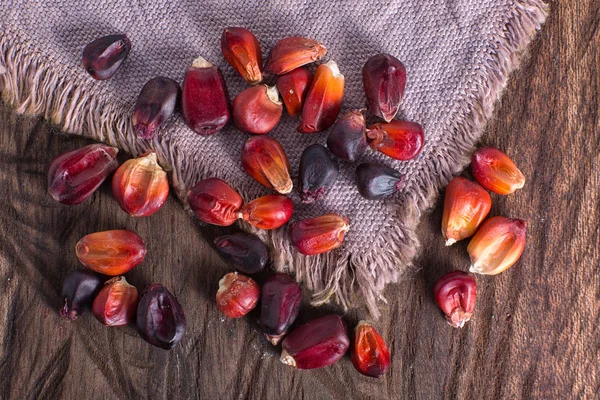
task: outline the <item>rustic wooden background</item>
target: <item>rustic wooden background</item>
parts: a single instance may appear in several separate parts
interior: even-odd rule
[[[0,341],[0,399],[86,399],[191,398],[214,399],[244,398],[257,399],[372,399],[599,398],[600,302],[600,128],[598,119],[600,82],[600,2],[596,0],[553,2],[552,13],[521,71],[514,75],[481,144],[496,146],[511,154],[529,179],[524,189],[509,197],[494,196],[493,214],[520,217],[529,221],[528,242],[523,258],[514,268],[496,277],[478,277],[478,298],[473,320],[461,331],[448,326],[434,303],[430,290],[435,280],[450,269],[467,269],[466,242],[445,250],[440,233],[441,203],[423,218],[419,233],[424,246],[413,277],[387,290],[391,301],[378,324],[392,350],[392,367],[383,379],[375,380],[358,375],[347,356],[335,366],[315,371],[296,371],[281,364],[271,346],[257,332],[255,318],[223,319],[213,302],[218,280],[228,270],[208,243],[220,231],[199,228],[173,197],[153,218],[132,219],[120,210],[106,186],[81,206],[69,207],[59,205],[46,194],[46,171],[53,156],[86,144],[84,140],[66,137],[42,121],[15,115],[5,104],[0,107]],[[77,239],[90,232],[116,228],[134,229],[146,240],[149,250],[146,261],[128,274],[131,282],[141,288],[153,281],[160,281],[177,294],[187,313],[188,330],[182,344],[169,353],[148,345],[138,337],[133,327],[105,329],[89,314],[72,324],[59,318],[61,280],[69,271],[79,267],[73,251]],[[326,312],[304,309],[302,320]],[[350,325],[362,315],[356,311],[346,316]]]

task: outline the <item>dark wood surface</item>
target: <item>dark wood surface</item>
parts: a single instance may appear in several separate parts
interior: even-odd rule
[[[496,277],[477,276],[478,298],[473,320],[461,331],[449,327],[435,305],[431,293],[433,282],[448,270],[468,268],[465,242],[446,249],[440,236],[441,203],[424,217],[419,232],[424,247],[413,276],[386,291],[390,301],[377,325],[390,345],[393,366],[381,381],[363,377],[354,370],[348,357],[331,367],[315,371],[296,371],[279,363],[277,352],[258,333],[254,316],[237,320],[223,319],[213,302],[218,280],[228,270],[208,242],[222,230],[200,228],[173,198],[152,218],[132,219],[120,210],[106,185],[86,203],[73,207],[60,206],[46,194],[46,171],[53,156],[87,143],[83,140],[62,135],[43,121],[15,115],[5,104],[0,107],[0,341],[0,399],[60,398],[73,399],[139,398],[264,399],[372,399],[599,398],[600,302],[600,128],[598,120],[600,80],[600,3],[596,0],[554,2],[552,13],[521,71],[514,75],[481,144],[497,146],[511,155],[528,178],[526,186],[511,197],[493,196],[492,214],[524,218],[529,222],[528,244],[518,265]],[[72,324],[59,318],[61,280],[70,271],[79,267],[73,251],[77,239],[90,232],[116,228],[134,229],[145,239],[149,249],[146,261],[127,275],[131,282],[141,288],[154,281],[162,282],[179,297],[188,318],[188,330],[182,344],[169,353],[149,346],[138,337],[133,327],[106,329],[89,314]],[[305,320],[328,311],[306,308],[300,319]],[[346,315],[351,325],[365,314],[357,310]]]

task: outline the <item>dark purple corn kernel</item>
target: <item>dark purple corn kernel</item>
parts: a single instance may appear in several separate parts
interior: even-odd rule
[[[282,273],[277,273],[266,280],[262,287],[260,325],[265,336],[272,344],[277,345],[281,339],[286,333],[297,317],[300,307],[302,296],[302,291],[300,286],[293,277]]]
[[[312,369],[324,367],[332,364],[341,359],[348,349],[350,343],[345,325],[340,316],[336,315],[327,315],[311,321],[294,329],[282,342],[282,349],[281,362],[299,369]]]
[[[172,79],[164,77],[156,77],[147,82],[142,89],[138,97],[132,118],[132,122],[138,137],[142,139],[150,139],[154,137],[157,130],[173,113],[180,97],[181,90],[178,83]]]
[[[214,241],[216,248],[223,259],[234,268],[244,273],[250,274],[254,274],[262,271],[265,267],[269,257],[268,250],[266,246],[256,235],[244,232],[239,232],[231,234],[219,236]]]
[[[63,304],[59,312],[61,316],[73,321],[82,315],[86,308],[90,308],[96,295],[102,287],[103,283],[99,276],[94,273],[86,271],[73,271],[67,276],[63,282],[62,294]]]
[[[300,197],[303,203],[308,204],[312,203],[322,197],[326,192],[336,182],[339,172],[339,168],[338,164],[325,147],[319,144],[313,144],[306,148],[302,154],[300,162],[299,180],[300,182]]]
[[[167,350],[173,349],[183,337],[186,329],[186,322],[184,313],[182,307],[173,294],[172,294],[161,284],[157,283],[153,283],[141,293],[137,311],[136,323],[138,332],[143,339],[152,345]]]
[[[349,161],[354,161],[363,154],[367,147],[366,126],[364,115],[358,110],[353,110],[346,113],[334,124],[327,140],[327,147],[334,155],[341,159]]]
[[[60,155],[53,160],[48,171],[48,193],[59,203],[67,205],[76,205],[89,198],[98,187],[103,183],[105,179],[117,169],[119,165],[116,157],[118,152],[117,148],[101,144],[92,144]]]
[[[405,183],[405,177],[398,171],[392,168],[380,165],[368,163],[363,163],[358,166],[356,170],[356,179],[359,192],[365,198],[369,200],[379,200],[389,196],[402,188]]]
[[[363,83],[369,111],[389,123],[394,118],[397,113],[404,93],[406,82],[406,70],[403,64],[396,58],[387,54],[378,54],[370,58],[365,64],[362,71],[363,77]]]
[[[105,80],[111,78],[119,68],[127,56],[131,48],[131,43],[125,34],[119,35],[111,35],[100,38],[93,41],[86,46],[83,51],[82,62],[85,69],[95,80]]]

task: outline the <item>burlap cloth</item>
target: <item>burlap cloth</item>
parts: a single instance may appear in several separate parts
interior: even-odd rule
[[[227,25],[247,27],[259,38],[265,59],[272,46],[283,37],[295,35],[311,37],[323,42],[329,51],[324,60],[335,59],[346,79],[343,110],[365,107],[360,68],[371,55],[387,51],[404,62],[408,76],[406,92],[399,118],[417,121],[424,127],[426,143],[419,157],[409,162],[399,162],[370,151],[359,161],[375,161],[398,169],[407,176],[407,185],[401,193],[385,201],[367,201],[358,195],[353,176],[356,164],[342,163],[338,181],[325,198],[310,206],[301,205],[296,194],[291,194],[295,203],[294,220],[335,212],[349,217],[352,226],[341,249],[320,256],[306,257],[298,254],[289,243],[286,227],[260,234],[271,246],[276,270],[293,273],[312,292],[315,305],[334,299],[344,307],[366,304],[375,318],[385,285],[396,281],[408,270],[419,246],[414,232],[420,216],[451,177],[464,168],[510,72],[518,66],[521,54],[547,16],[547,5],[540,0],[361,0],[185,1],[161,0],[126,2],[74,0],[0,2],[0,87],[3,99],[14,106],[18,112],[42,115],[65,131],[110,143],[134,155],[153,149],[163,164],[172,167],[172,182],[182,200],[187,189],[200,179],[214,176],[228,181],[247,201],[270,192],[247,176],[240,167],[240,150],[247,136],[230,125],[213,137],[203,138],[190,131],[178,116],[171,118],[159,139],[152,141],[137,140],[129,118],[142,84],[159,74],[181,81],[187,67],[199,54],[222,68],[232,100],[246,85],[224,60],[220,51],[220,34]],[[94,82],[81,66],[81,52],[89,41],[113,33],[127,33],[133,48],[126,62],[110,81]],[[295,178],[302,150],[311,143],[325,143],[327,132],[305,136],[294,131],[299,122],[286,115],[271,134],[281,142],[289,157]]]

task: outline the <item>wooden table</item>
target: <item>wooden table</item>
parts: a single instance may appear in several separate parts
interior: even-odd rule
[[[60,206],[46,194],[46,171],[53,156],[82,145],[87,141],[62,135],[43,121],[14,115],[6,104],[0,108],[0,296],[0,398],[135,399],[141,398],[370,399],[597,398],[600,394],[599,364],[600,324],[600,121],[599,116],[600,66],[600,1],[594,0],[556,2],[539,39],[531,46],[529,59],[512,79],[481,144],[496,146],[510,153],[529,179],[525,187],[510,197],[493,196],[492,214],[524,218],[529,222],[528,241],[524,255],[515,267],[496,277],[478,277],[478,299],[473,320],[460,330],[449,327],[435,305],[430,291],[435,280],[450,269],[467,269],[466,242],[444,249],[440,233],[441,204],[424,216],[419,233],[424,246],[413,277],[388,289],[387,297],[392,300],[377,324],[392,349],[392,367],[381,381],[359,376],[347,356],[335,366],[315,371],[296,371],[279,363],[277,352],[257,333],[255,316],[237,320],[223,319],[213,302],[219,278],[228,270],[208,242],[221,230],[200,228],[173,197],[153,218],[132,219],[120,210],[106,185],[86,203],[73,207]],[[169,353],[149,346],[138,337],[133,327],[105,329],[89,313],[73,324],[59,318],[61,280],[70,271],[79,267],[73,251],[76,241],[86,233],[115,228],[133,229],[146,239],[149,250],[145,263],[129,273],[130,281],[140,288],[158,280],[178,295],[187,313],[188,330],[182,344]],[[323,313],[327,310],[304,309],[302,321]],[[351,324],[364,314],[354,311],[346,317]]]

